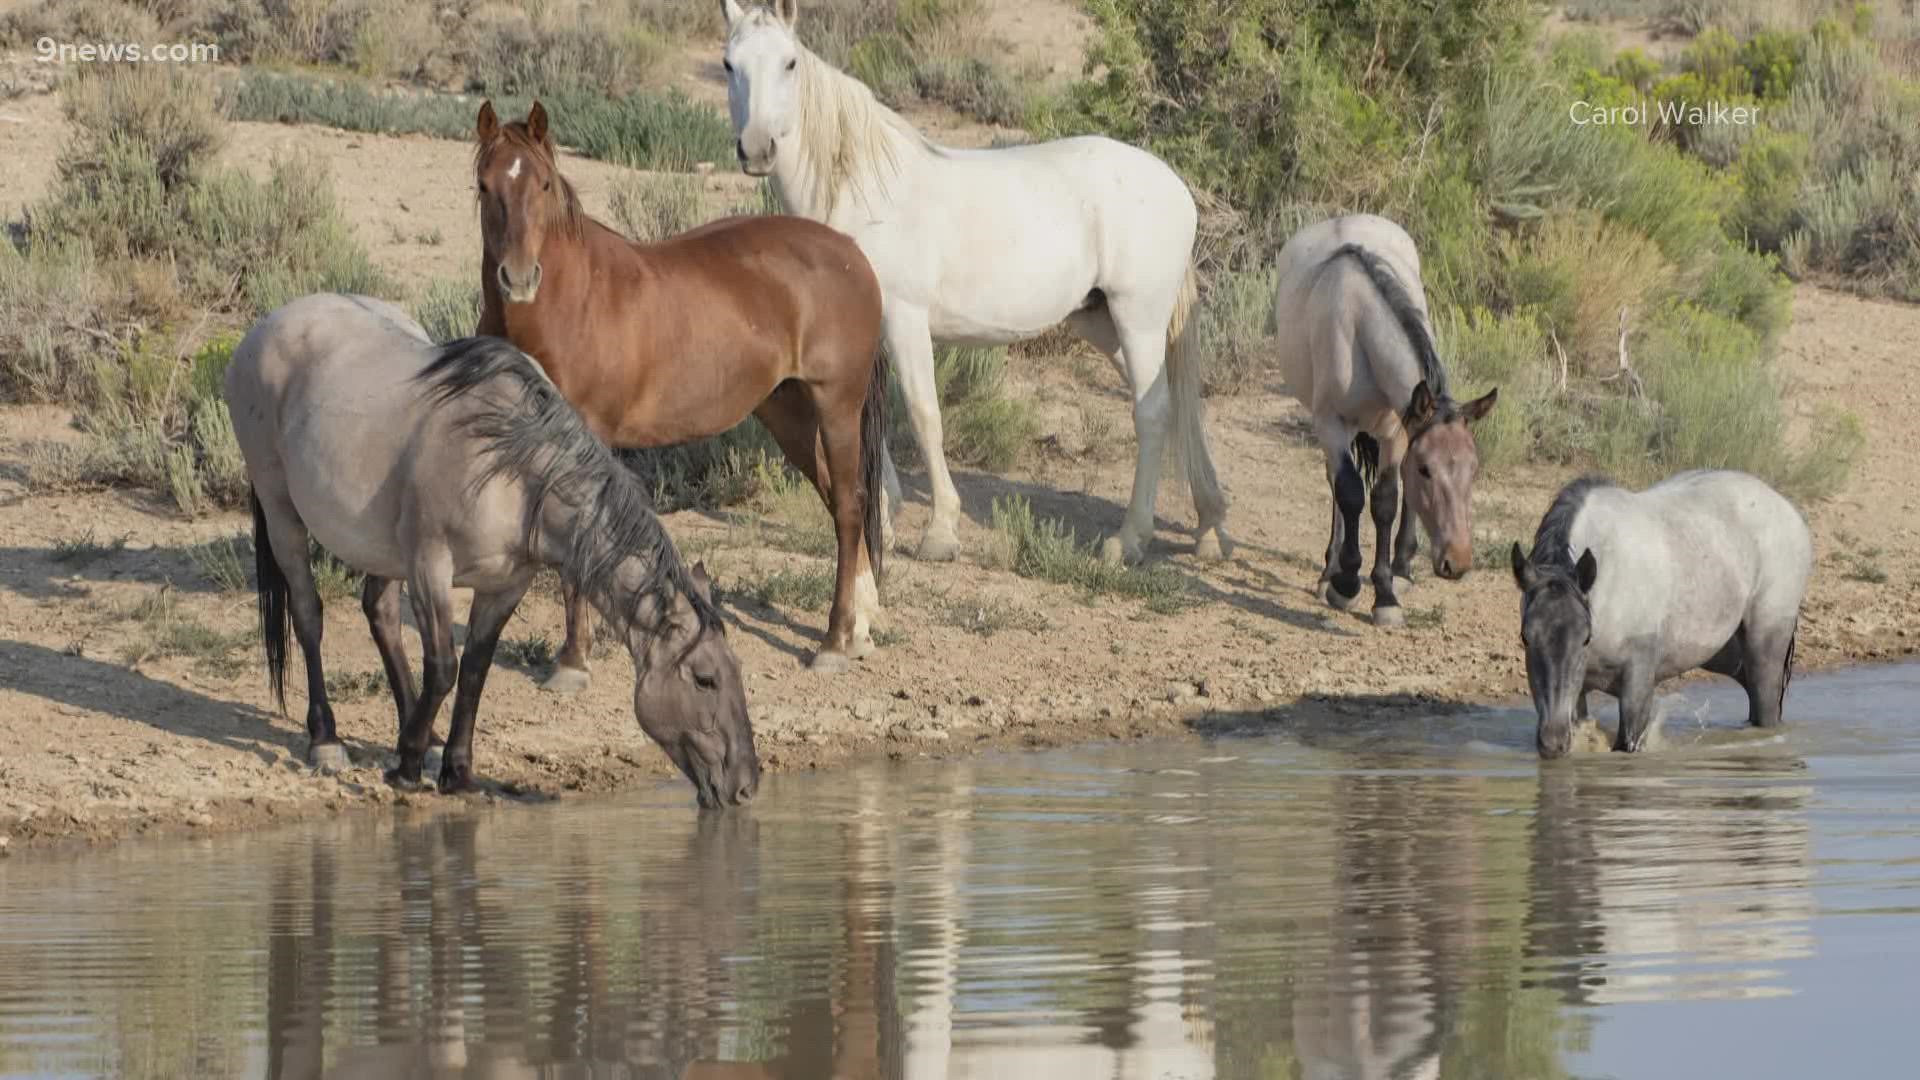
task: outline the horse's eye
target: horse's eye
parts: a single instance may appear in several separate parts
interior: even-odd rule
[[[551,191],[551,179],[543,181],[543,191]]]
[[[795,69],[797,62],[797,57],[795,58],[790,58],[786,65],[786,70],[791,71]]]
[[[1431,479],[1432,473],[1429,465],[1423,463],[1418,467],[1418,471],[1421,477]]]
[[[696,673],[694,677],[695,684],[699,689],[710,691],[717,689],[717,679],[714,675]]]
[[[733,71],[733,67],[730,60],[723,60],[723,68],[726,73],[731,74]]]
[[[478,183],[478,189],[481,194],[485,195],[488,191],[487,184],[483,181]]]

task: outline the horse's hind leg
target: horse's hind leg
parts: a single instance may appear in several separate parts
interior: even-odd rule
[[[541,690],[566,695],[576,694],[591,684],[589,657],[592,639],[592,615],[589,601],[570,585],[562,583],[562,598],[565,615],[565,641],[549,675],[540,685]]]
[[[309,765],[324,772],[343,771],[351,763],[337,735],[327,692],[321,650],[324,627],[323,606],[312,575],[309,559],[309,532],[289,500],[256,491],[256,497],[272,510],[263,514],[268,542],[288,588],[288,607],[295,636],[301,648],[308,684],[308,707],[306,723],[309,740],[307,759]]]
[[[406,723],[413,710],[417,692],[404,645],[400,607],[402,582],[397,579],[380,578],[369,575],[364,579],[362,596],[363,610],[368,620],[370,631],[381,657],[398,716],[397,730],[403,731]]]
[[[1316,419],[1314,426],[1326,454],[1328,478],[1334,501],[1334,529],[1329,545],[1327,567],[1323,574],[1322,597],[1330,606],[1343,611],[1350,607],[1360,592],[1360,572],[1364,563],[1359,544],[1359,517],[1367,499],[1365,486],[1351,452],[1352,434],[1336,418]]]
[[[1738,677],[1749,698],[1749,722],[1752,727],[1769,728],[1781,725],[1785,691],[1790,681],[1798,618],[1781,625],[1756,627],[1751,624],[1744,625],[1739,636],[1745,643],[1745,663]]]
[[[797,383],[787,383],[776,389],[755,412],[798,471],[812,483],[832,519],[836,540],[836,582],[826,635],[809,666],[816,671],[831,672],[846,669],[849,658],[866,657],[873,649],[857,584],[862,574],[871,580],[862,526],[864,503],[858,496],[858,417],[834,427],[830,435],[815,400],[825,391]]]
[[[458,667],[457,684],[448,739],[444,750],[437,784],[442,793],[454,793],[472,788],[472,741],[479,702],[501,633],[526,591],[527,581],[517,586],[491,593],[476,593],[469,613],[467,641]]]
[[[1102,555],[1110,562],[1138,563],[1155,528],[1154,509],[1163,454],[1172,432],[1173,406],[1165,364],[1166,344],[1165,329],[1170,311],[1143,311],[1140,305],[1109,296],[1108,310],[1119,338],[1121,363],[1134,399],[1133,415],[1137,446],[1137,458],[1128,510],[1120,532],[1103,543]]]

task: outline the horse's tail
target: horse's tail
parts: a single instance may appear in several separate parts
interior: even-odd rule
[[[1188,476],[1201,532],[1223,521],[1229,502],[1216,473],[1204,426],[1202,392],[1205,362],[1198,341],[1198,281],[1196,268],[1189,262],[1166,332],[1166,366],[1172,402],[1175,453]]]
[[[1379,444],[1373,436],[1366,432],[1359,432],[1354,438],[1351,449],[1354,463],[1360,476],[1365,490],[1372,491],[1377,475],[1379,462]]]
[[[263,508],[256,493],[250,489],[249,496],[253,520],[253,542],[256,558],[256,589],[270,688],[283,715],[286,711],[284,687],[291,625],[289,584],[275,557]]]
[[[1784,715],[1784,700],[1794,672],[1793,664],[1797,645],[1797,630],[1798,618],[1796,617],[1794,626],[1789,635],[1789,639],[1782,665],[1782,674],[1776,716]]]
[[[1345,256],[1353,258],[1362,268],[1400,325],[1416,355],[1423,378],[1435,399],[1449,396],[1446,373],[1419,307],[1398,274],[1379,255],[1356,243],[1346,243],[1335,251],[1329,262]]]
[[[861,481],[865,489],[864,519],[863,524],[870,567],[877,586],[882,577],[885,554],[883,538],[884,503],[884,474],[886,455],[889,362],[884,344],[876,349],[869,383],[861,414],[861,446],[860,459]]]

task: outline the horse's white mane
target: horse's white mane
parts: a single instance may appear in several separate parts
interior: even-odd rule
[[[792,210],[825,219],[833,211],[843,193],[851,192],[859,199],[884,194],[887,183],[901,172],[903,150],[939,154],[943,149],[925,137],[910,122],[878,100],[864,82],[837,69],[806,47],[775,13],[756,6],[743,21],[741,29],[763,23],[786,30],[793,37],[798,59],[799,106],[797,155],[804,191],[781,193]]]

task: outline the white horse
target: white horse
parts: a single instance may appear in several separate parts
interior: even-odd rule
[[[1107,559],[1137,561],[1153,531],[1156,488],[1169,428],[1186,466],[1198,519],[1196,554],[1223,558],[1230,546],[1223,528],[1228,501],[1216,476],[1203,425],[1200,358],[1194,337],[1196,279],[1191,259],[1198,215],[1191,192],[1172,169],[1148,152],[1104,137],[1088,136],[999,149],[957,149],[936,145],[876,99],[868,87],[815,56],[794,35],[798,0],[777,0],[772,10],[721,0],[729,34],[725,52],[730,112],[743,171],[770,178],[787,211],[825,223],[855,238],[880,278],[885,304],[885,335],[929,474],[934,511],[917,555],[930,561],[955,558],[960,503],[944,457],[935,381],[934,344],[1004,345],[1033,337],[1063,322],[1113,359],[1132,392],[1138,455],[1130,505],[1121,530],[1102,545]],[[886,537],[902,496],[890,454],[885,463]]]
[[[1750,725],[1765,728],[1781,724],[1801,607],[1814,562],[1810,528],[1796,507],[1762,480],[1734,470],[1690,470],[1635,493],[1598,476],[1581,478],[1563,487],[1541,520],[1530,557],[1516,542],[1510,551],[1513,575],[1522,593],[1521,626],[1529,685],[1537,709],[1537,747],[1544,758],[1562,757],[1572,747],[1575,724],[1590,721],[1587,694],[1596,689],[1618,699],[1620,715],[1614,741],[1615,751],[1639,751],[1653,721],[1656,684],[1697,668],[1736,679],[1747,692]]]

